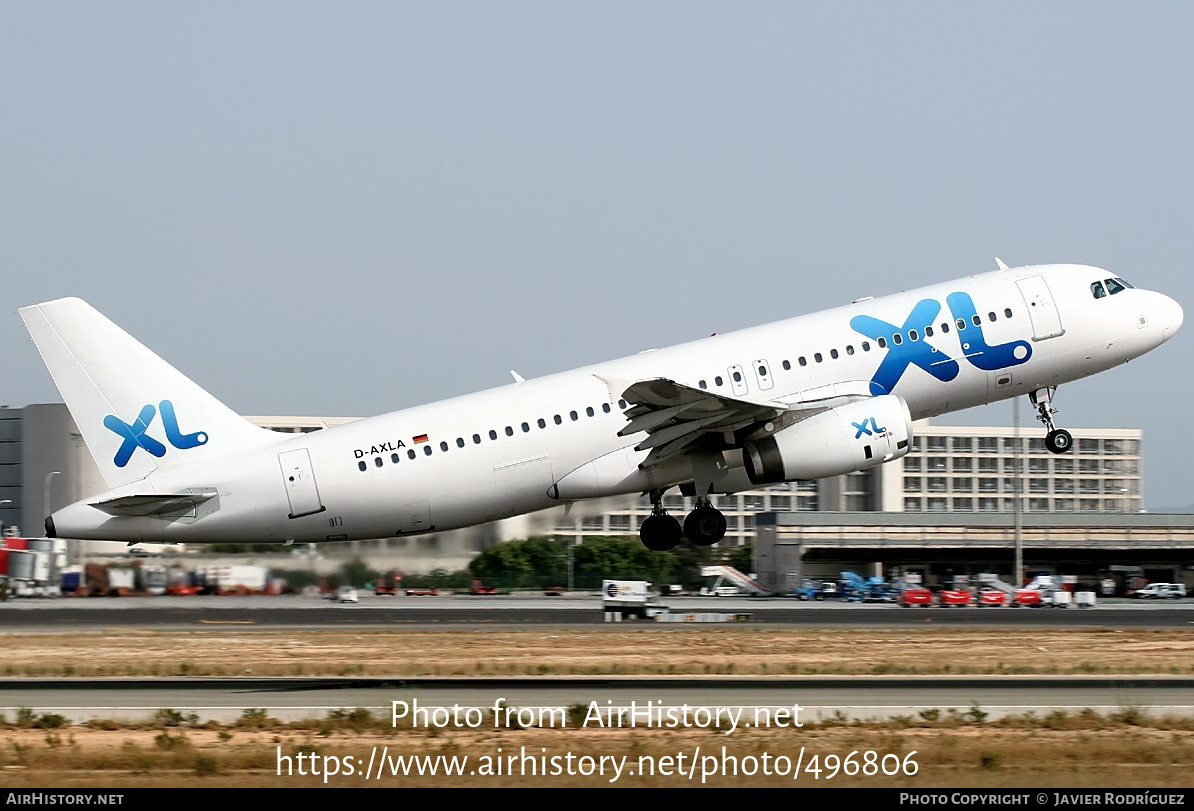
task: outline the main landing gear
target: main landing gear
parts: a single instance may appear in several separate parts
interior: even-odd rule
[[[721,511],[714,508],[707,497],[702,497],[697,499],[695,508],[689,513],[684,522],[684,536],[692,543],[697,546],[709,546],[717,543],[724,538],[727,528],[727,520]]]
[[[679,521],[668,513],[661,505],[663,490],[659,489],[652,489],[649,494],[652,505],[652,513],[643,522],[640,528],[640,539],[645,546],[652,551],[667,551],[672,549],[680,542],[682,531]]]
[[[647,548],[653,551],[667,551],[675,548],[683,536],[696,546],[707,546],[715,544],[724,538],[727,527],[725,516],[713,506],[707,497],[699,497],[694,508],[685,519],[682,529],[679,521],[662,507],[663,489],[653,489],[649,494],[652,504],[652,513],[643,522],[640,529],[640,539]]]
[[[1052,416],[1058,411],[1052,405],[1052,400],[1056,393],[1056,387],[1046,387],[1031,392],[1029,396],[1032,404],[1038,411],[1037,417],[1045,426],[1048,430],[1045,440],[1045,444],[1048,450],[1055,454],[1066,453],[1072,449],[1073,441],[1071,434],[1067,430],[1055,428]]]

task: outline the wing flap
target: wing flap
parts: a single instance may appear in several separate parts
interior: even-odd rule
[[[692,450],[704,438],[713,436],[718,444],[725,444],[725,436],[777,418],[789,409],[786,405],[771,401],[754,401],[727,397],[704,390],[697,389],[663,378],[656,378],[629,383],[621,395],[632,406],[624,412],[629,422],[619,433],[623,436],[645,432],[648,436],[637,445],[636,450],[651,450],[642,466],[650,467]]]

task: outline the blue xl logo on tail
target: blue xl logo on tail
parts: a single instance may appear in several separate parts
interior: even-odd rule
[[[103,425],[124,439],[113,460],[117,467],[125,467],[138,447],[142,448],[155,457],[163,457],[167,449],[161,442],[148,434],[148,430],[158,410],[153,404],[147,404],[142,408],[137,417],[132,423],[126,423],[114,415],[105,416]],[[173,447],[182,450],[204,445],[209,440],[206,432],[200,431],[185,435],[180,431],[173,405],[170,400],[163,400],[159,404],[163,425],[167,439]]]

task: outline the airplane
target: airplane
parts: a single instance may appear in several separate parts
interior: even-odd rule
[[[774,483],[816,479],[866,469],[906,455],[912,443],[914,420],[1028,394],[1053,454],[1071,450],[1072,436],[1053,422],[1056,386],[1124,364],[1170,340],[1184,321],[1180,304],[1096,267],[1069,264],[1010,267],[997,258],[998,270],[691,342],[535,379],[520,378],[502,387],[303,434],[282,434],[250,424],[80,299],[68,298],[21,308],[20,314],[111,490],[64,507],[46,518],[47,537],[138,542],[328,542],[413,535],[464,527],[586,499],[636,493],[648,493],[653,509],[640,528],[640,539],[650,550],[669,550],[685,538],[694,545],[713,545],[724,538],[727,521],[709,497]],[[662,507],[663,492],[677,486],[696,503],[682,523]]]

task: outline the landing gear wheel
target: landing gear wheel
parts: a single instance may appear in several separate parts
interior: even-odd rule
[[[1045,441],[1045,445],[1049,451],[1055,454],[1067,453],[1072,447],[1073,442],[1071,434],[1067,431],[1063,429],[1055,429],[1047,434]]]
[[[680,541],[682,531],[679,521],[674,517],[665,513],[649,515],[643,522],[640,529],[640,540],[650,551],[668,551],[676,547]]]
[[[683,531],[685,537],[693,544],[697,546],[709,546],[717,543],[723,539],[726,533],[727,523],[725,516],[718,510],[711,506],[699,506],[688,514],[684,522]]]

